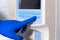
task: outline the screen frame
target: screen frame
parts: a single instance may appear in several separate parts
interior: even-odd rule
[[[31,25],[33,28],[34,26],[41,26],[41,25],[45,25],[45,2],[46,0],[41,0],[41,10],[42,10],[42,23],[41,24],[37,24],[35,25],[35,24],[33,24]],[[17,10],[33,10],[33,11],[36,10],[37,11],[37,10],[40,10],[40,9],[19,9],[19,0],[16,0],[16,13],[17,13]],[[17,18],[17,15],[16,15],[16,18]],[[17,3],[18,2],[18,3]],[[17,4],[18,4],[18,5]]]

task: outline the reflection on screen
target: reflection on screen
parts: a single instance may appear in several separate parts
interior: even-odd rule
[[[41,7],[41,0],[19,0],[19,9],[40,9]]]

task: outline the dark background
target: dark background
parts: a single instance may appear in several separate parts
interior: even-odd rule
[[[19,9],[40,9],[41,7],[41,0],[21,0],[21,2],[19,2]]]

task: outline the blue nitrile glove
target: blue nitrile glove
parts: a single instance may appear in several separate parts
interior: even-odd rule
[[[24,26],[30,23],[35,21],[36,20],[36,16],[35,16],[31,18],[21,22],[20,21],[12,20],[0,20],[0,34],[1,34],[6,37],[16,40],[23,40],[23,37],[22,37],[18,35],[17,35],[15,31],[19,29],[19,28],[26,27],[28,26]],[[25,30],[24,28],[23,33]]]

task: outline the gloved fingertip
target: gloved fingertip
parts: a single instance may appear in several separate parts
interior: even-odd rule
[[[17,21],[17,25],[16,23],[17,27],[17,28],[21,28],[24,27],[24,26],[34,22],[37,18],[36,16],[35,16],[31,18],[23,21],[21,22]]]
[[[35,15],[34,17],[33,17],[22,22],[23,25],[29,24],[34,22],[37,18]]]

